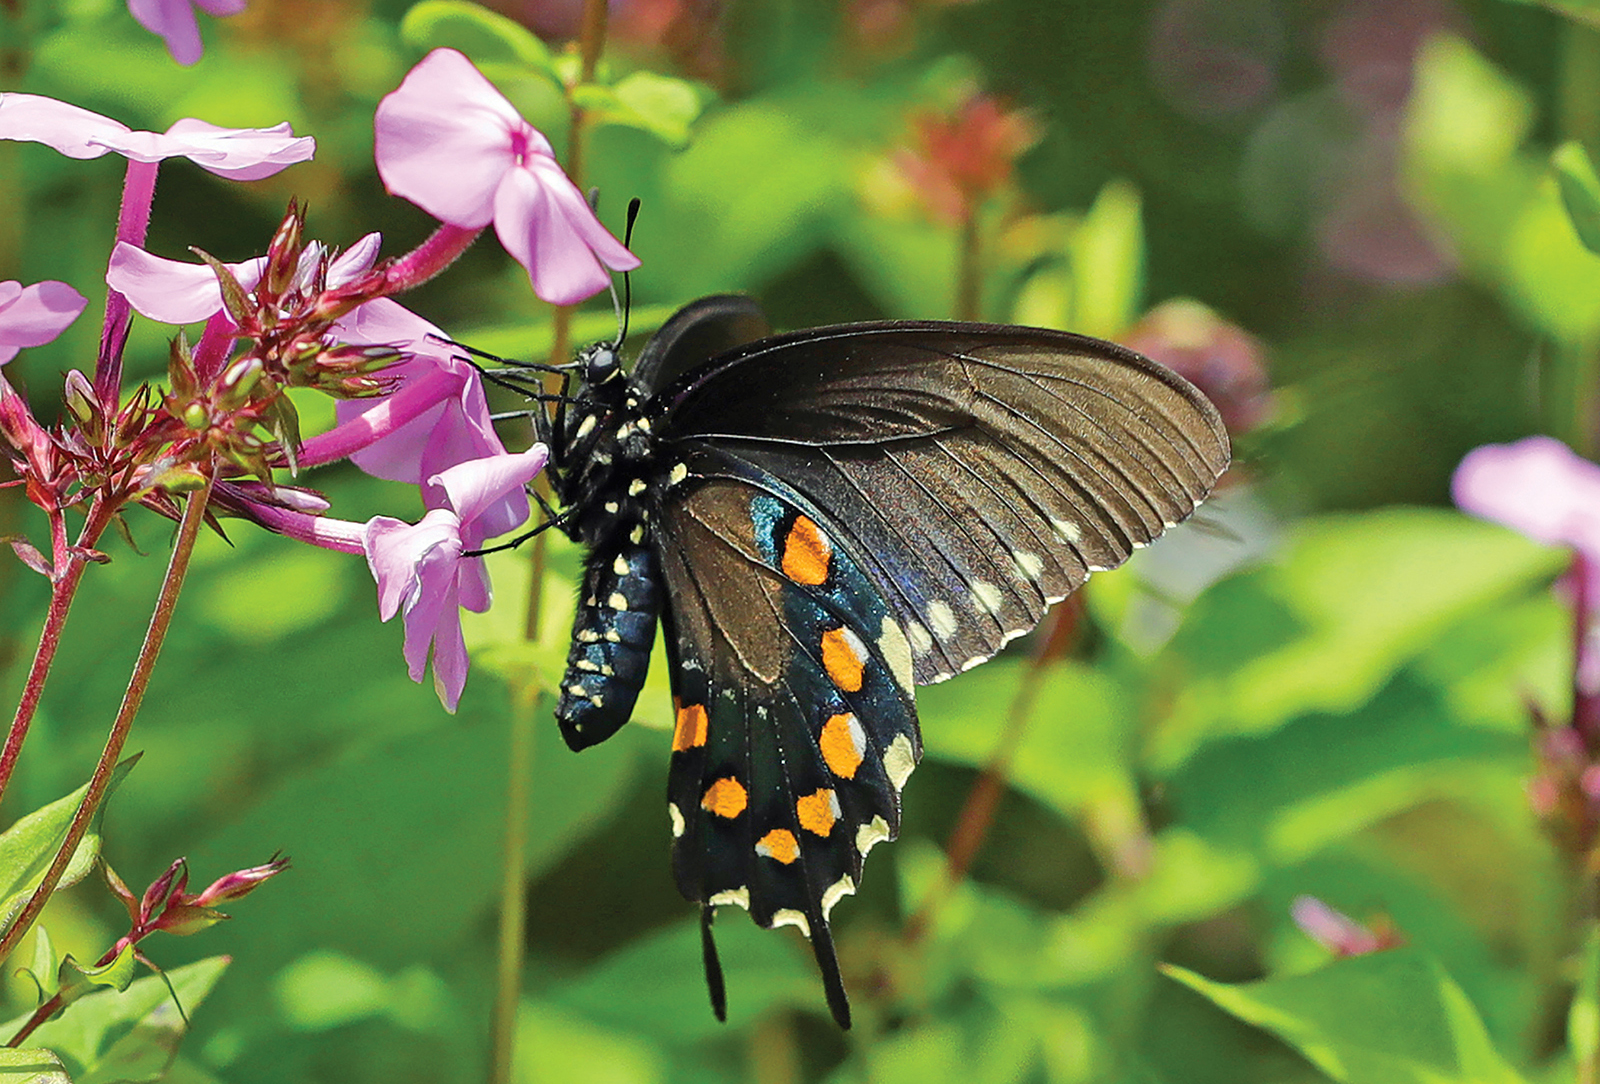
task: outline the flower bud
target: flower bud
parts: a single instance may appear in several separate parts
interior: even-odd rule
[[[267,880],[289,867],[289,858],[276,854],[268,863],[225,875],[214,882],[192,900],[197,906],[209,907],[239,899],[249,894]]]
[[[197,432],[206,429],[210,424],[210,414],[202,403],[192,402],[183,408],[182,418],[187,427]]]
[[[247,403],[260,381],[265,371],[263,362],[257,357],[247,356],[240,359],[227,368],[218,381],[219,403],[225,408],[234,409]]]

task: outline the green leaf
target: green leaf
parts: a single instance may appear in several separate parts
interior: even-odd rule
[[[536,35],[510,18],[465,0],[424,0],[410,8],[401,20],[400,33],[405,42],[420,50],[448,47],[458,49],[479,64],[515,64],[556,80],[549,49]]]
[[[58,1057],[50,1050],[25,1048],[21,1049],[0,1048],[0,1084],[73,1084]]]
[[[177,1046],[188,1030],[185,1020],[206,998],[231,962],[228,957],[216,956],[171,971],[165,976],[148,976],[129,985],[125,991],[105,990],[80,998],[61,1015],[39,1027],[30,1040],[59,1054],[77,1084],[121,1084],[160,1080],[176,1054]],[[26,1019],[25,1015],[5,1025],[5,1034],[12,1034]]]
[[[113,959],[104,965],[85,967],[80,965],[69,955],[62,960],[58,972],[58,978],[63,992],[82,987],[86,993],[89,987],[106,987],[120,992],[126,990],[132,981],[137,961],[134,946],[129,943]]]
[[[1541,6],[1583,23],[1600,28],[1600,0],[1515,0],[1521,3],[1536,6]]]
[[[519,1084],[566,1084],[573,1081],[604,1081],[608,1084],[656,1084],[667,1079],[662,1053],[656,1046],[635,1035],[598,1027],[550,1003],[524,1003],[519,1011],[514,1059]]]
[[[1144,241],[1139,190],[1127,181],[1113,180],[1106,184],[1068,242],[1073,276],[1073,308],[1071,330],[1100,337],[1114,337],[1126,329],[1138,314],[1143,298]]]
[[[1304,521],[1295,528],[1276,563],[1223,582],[1200,598],[1169,647],[1189,673],[1152,748],[1159,768],[1180,764],[1208,736],[1267,733],[1302,713],[1351,711],[1372,697],[1409,660],[1425,651],[1441,633],[1473,612],[1499,607],[1509,593],[1528,590],[1556,573],[1566,559],[1560,550],[1535,544],[1506,529],[1443,510],[1399,508],[1353,515],[1332,515]]]
[[[1562,200],[1577,236],[1591,252],[1600,253],[1600,180],[1584,147],[1576,141],[1568,141],[1560,146],[1551,157]]]
[[[1479,1015],[1456,983],[1429,957],[1415,950],[1401,949],[1340,961],[1316,972],[1240,985],[1218,984],[1184,968],[1168,965],[1162,969],[1234,1016],[1278,1035],[1334,1080],[1359,1084],[1518,1084],[1524,1080],[1494,1048]]]
[[[53,944],[45,927],[41,925],[36,928],[31,965],[17,970],[17,974],[25,976],[33,982],[38,990],[36,1004],[40,1004],[53,994],[53,987],[47,987],[47,983],[54,983],[57,978],[59,963]]]
[[[681,147],[688,142],[690,127],[702,110],[702,96],[695,86],[685,81],[641,70],[627,76],[613,86],[583,85],[573,89],[572,101],[588,110],[592,119],[600,123],[622,124],[651,132],[670,146]]]
[[[699,920],[683,923],[636,941],[615,953],[569,985],[551,991],[548,1000],[600,1024],[634,1034],[679,1043],[712,1037],[745,1026],[776,1007],[801,1006],[823,1011],[822,997],[809,961],[802,962],[797,951],[804,943],[786,932],[762,930],[733,909],[724,909],[715,930],[728,993],[728,1024],[723,1026],[712,1014],[703,976]]]
[[[1580,971],[1572,1003],[1568,1013],[1568,1037],[1569,1051],[1573,1061],[1579,1065],[1592,1064],[1600,1050],[1600,930],[1591,926],[1580,959]]]
[[[21,818],[0,836],[0,914],[0,931],[7,930],[43,877],[67,834],[68,828],[87,789],[87,784],[76,791]],[[75,884],[90,872],[99,856],[100,840],[97,826],[105,808],[104,800],[89,830],[79,844],[63,873],[57,889]],[[138,759],[137,754],[122,761],[114,770],[106,794],[106,800]]]

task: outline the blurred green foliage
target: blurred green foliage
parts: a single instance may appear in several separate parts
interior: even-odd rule
[[[802,939],[726,912],[718,928],[729,983],[730,1023],[714,1022],[703,992],[695,916],[672,889],[663,801],[669,704],[658,664],[633,727],[582,756],[568,753],[539,703],[528,852],[530,929],[515,1069],[522,1082],[1113,1082],[1131,1084],[1563,1080],[1594,1042],[1596,962],[1574,920],[1574,876],[1527,806],[1529,705],[1561,718],[1571,676],[1569,617],[1549,587],[1565,558],[1447,509],[1449,471],[1474,445],[1546,430],[1592,453],[1600,297],[1593,154],[1600,151],[1600,37],[1593,4],[1450,0],[972,0],[618,0],[598,82],[578,96],[593,115],[583,170],[614,227],[628,197],[642,197],[632,326],[642,334],[695,295],[733,289],[761,296],[780,326],[953,314],[959,238],[905,179],[918,121],[981,89],[1028,113],[1037,140],[980,215],[982,314],[1118,337],[1154,302],[1196,297],[1258,339],[1276,392],[1272,422],[1238,438],[1236,481],[1206,516],[1091,586],[1074,655],[1031,678],[1030,643],[919,697],[928,756],[906,790],[903,839],[874,853],[862,891],[833,915],[858,1026],[832,1028]],[[295,865],[199,939],[145,943],[196,1024],[166,1079],[183,1082],[457,1082],[485,1075],[508,734],[524,689],[548,686],[564,658],[580,554],[553,538],[538,640],[522,640],[529,563],[518,553],[492,560],[499,605],[467,628],[477,666],[456,717],[402,672],[399,628],[377,625],[371,584],[360,562],[236,526],[203,544],[132,746],[144,755],[109,805],[99,845],[131,885],[145,884],[181,854],[203,878],[287,852]],[[5,88],[52,95],[156,131],[185,115],[236,126],[288,121],[319,140],[317,160],[255,185],[229,185],[180,160],[163,166],[149,247],[179,259],[194,245],[229,261],[261,252],[292,193],[310,201],[312,235],[340,245],[381,229],[385,255],[405,252],[433,227],[425,214],[384,194],[371,163],[371,110],[429,46],[464,48],[566,155],[576,6],[344,0],[254,0],[243,16],[204,22],[206,59],[180,70],[115,0],[26,0],[0,14]],[[147,618],[171,526],[137,514],[109,566],[92,569],[7,804],[8,821],[73,791],[92,766]],[[0,278],[65,279],[99,303],[121,165],[0,143]],[[78,1080],[156,1079],[182,1027],[160,978],[144,977],[124,995],[92,993],[36,1035]],[[465,342],[511,356],[543,358],[554,332],[521,272],[488,240],[406,302]],[[1009,763],[993,828],[967,880],[947,885],[942,849],[1030,680],[1030,720]],[[60,953],[93,960],[122,932],[117,902],[91,877],[57,899],[43,921]],[[1405,949],[1338,963],[1289,919],[1299,895],[1399,930]],[[0,648],[8,691],[19,690],[47,592],[18,562],[0,562]],[[6,368],[48,414],[63,370],[93,363],[94,306],[69,333]],[[339,467],[311,476],[344,519],[420,513],[407,491]],[[138,377],[159,378],[168,330],[137,322],[129,359]],[[578,342],[613,333],[603,298],[575,317]],[[38,531],[29,507],[7,489],[0,531]],[[39,1079],[41,1053],[25,1052],[0,1079]],[[37,990],[18,978],[11,1007],[26,1017]]]

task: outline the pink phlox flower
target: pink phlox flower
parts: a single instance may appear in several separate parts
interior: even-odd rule
[[[118,242],[113,251],[106,277],[108,285],[125,296],[136,312],[158,322],[177,325],[202,322],[223,309],[223,297],[216,273],[209,265],[161,258],[127,242]],[[334,258],[328,269],[327,286],[334,287],[353,281],[371,269],[381,245],[381,234],[371,232]],[[224,264],[246,290],[254,289],[267,265],[265,255],[240,262]],[[295,285],[303,290],[310,287],[311,279],[326,250],[321,244],[312,241],[300,256]]]
[[[432,479],[458,464],[506,454],[496,432],[478,370],[443,341],[446,337],[438,328],[390,299],[378,299],[358,307],[335,325],[341,340],[357,344],[391,344],[401,349],[403,360],[382,371],[385,379],[393,382],[394,391],[387,397],[338,401],[335,408],[340,427],[327,435],[331,443],[347,426],[370,425],[377,431],[374,439],[345,454],[362,470],[376,477],[422,486],[427,507],[439,507]],[[320,450],[314,437],[308,451],[315,456]]]
[[[1456,505],[1472,514],[1507,526],[1537,541],[1576,548],[1592,563],[1600,564],[1600,467],[1574,453],[1564,443],[1547,436],[1532,436],[1511,444],[1482,446],[1466,454],[1453,476],[1452,489]]]
[[[236,15],[245,10],[246,0],[128,0],[129,11],[144,28],[162,38],[173,60],[182,65],[192,65],[202,57],[203,46],[194,9],[196,5],[211,15],[221,17]]]
[[[153,163],[172,157],[187,157],[206,170],[232,180],[251,181],[271,176],[289,165],[312,158],[316,142],[310,137],[294,137],[288,122],[262,129],[231,129],[188,118],[178,120],[164,133],[135,131],[115,120],[58,100],[32,94],[0,93],[0,138],[44,143],[70,158],[89,159],[114,151],[136,162]]]
[[[87,304],[87,299],[66,283],[48,280],[24,287],[17,281],[0,281],[0,365],[12,360],[22,348],[42,345],[53,340],[75,320]]]
[[[389,192],[410,200],[448,224],[477,230],[492,222],[503,245],[528,272],[536,296],[553,304],[574,304],[608,287],[608,268],[622,272],[637,267],[640,261],[601,225],[575,185],[561,169],[545,136],[531,126],[463,54],[450,49],[436,49],[416,65],[397,89],[382,100],[375,115],[375,153],[378,170]]]
[[[435,689],[447,710],[454,712],[467,676],[468,658],[460,622],[460,608],[483,612],[491,605],[490,585],[481,558],[462,559],[462,553],[525,521],[529,512],[523,488],[545,465],[549,451],[541,444],[525,452],[488,457],[459,464],[428,480],[443,501],[414,525],[380,515],[368,522],[363,533],[363,548],[378,588],[380,616],[385,622],[402,613],[405,629],[404,654],[412,680],[421,681],[431,650]],[[511,503],[520,504],[520,516],[506,514]]]

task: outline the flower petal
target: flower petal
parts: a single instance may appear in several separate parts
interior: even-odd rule
[[[505,248],[527,272],[535,293],[541,300],[558,305],[575,304],[607,288],[611,279],[551,189],[540,183],[529,169],[517,169],[506,175],[495,196],[494,215],[496,232]]]
[[[447,223],[466,228],[481,228],[491,220],[495,192],[503,175],[515,165],[513,133],[527,127],[513,107],[463,54],[451,49],[436,49],[417,64],[398,88],[381,101],[375,114],[375,156],[378,170],[389,192],[411,201]]]
[[[88,159],[102,156],[111,147],[106,141],[124,138],[130,130],[118,122],[85,109],[46,97],[21,93],[0,93],[0,138],[44,143],[64,155],[78,159]]]
[[[1467,512],[1506,525],[1540,542],[1578,547],[1592,560],[1600,560],[1600,467],[1576,455],[1565,444],[1547,436],[1533,436],[1508,445],[1486,445],[1468,453],[1456,470],[1452,485],[1455,503]]]
[[[8,301],[0,301],[0,344],[9,347],[28,347],[41,345],[54,339],[80,315],[88,300],[66,283],[48,280],[24,287]]]
[[[203,46],[191,0],[128,0],[129,11],[144,28],[162,38],[173,60],[185,66],[195,64],[203,55]]]
[[[223,308],[221,290],[216,274],[209,265],[163,259],[125,242],[118,242],[113,251],[106,278],[108,285],[125,296],[134,309],[149,319],[168,324],[186,324],[204,321]],[[226,265],[245,288],[250,290],[258,282],[265,265],[265,257],[257,257],[242,263]]]
[[[164,133],[131,131],[119,139],[107,139],[106,145],[134,160],[150,162],[178,156],[187,157],[214,174],[238,181],[256,180],[273,175],[289,165],[310,159],[315,153],[315,140],[310,137],[295,137],[287,121],[269,128],[238,129],[221,127],[197,119],[185,118],[176,122]]]
[[[543,469],[548,460],[548,450],[544,444],[535,444],[525,452],[486,457],[456,464],[430,478],[429,482],[440,487],[452,508],[462,520],[464,540],[469,548],[477,548],[484,540],[504,534],[526,522],[529,512],[524,486]]]

